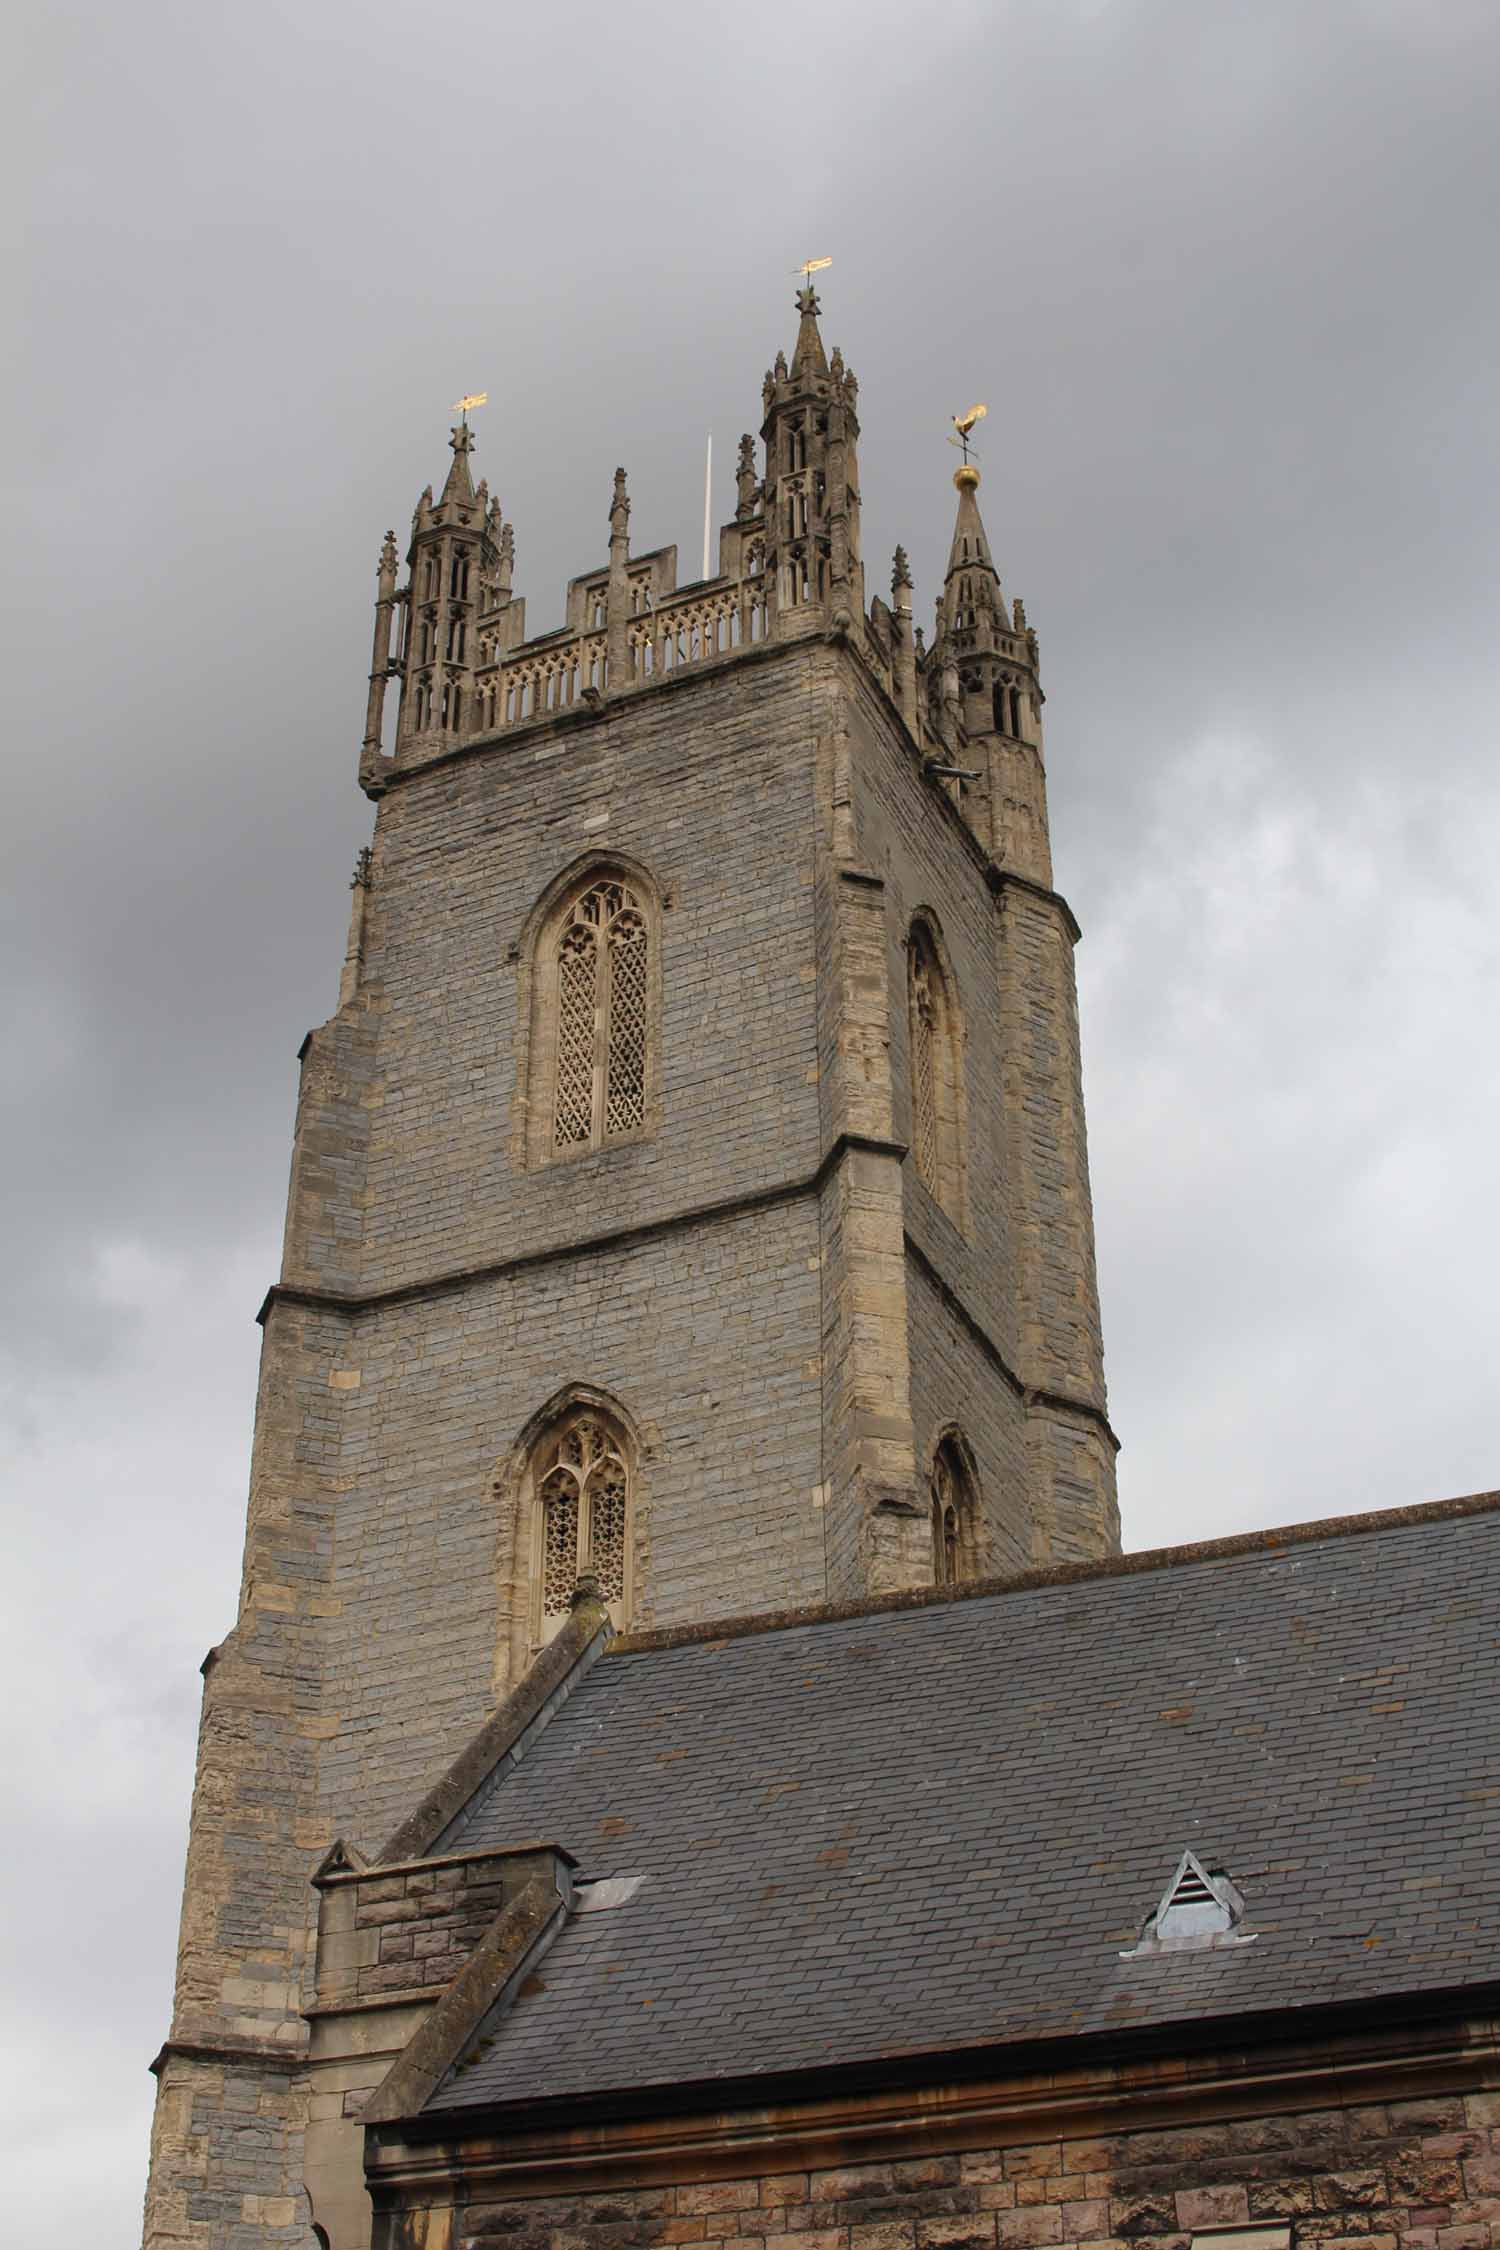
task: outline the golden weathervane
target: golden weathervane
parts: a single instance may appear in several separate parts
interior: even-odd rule
[[[977,423],[987,415],[987,404],[977,403],[963,415],[951,417],[956,435],[949,437],[949,442],[962,448],[965,465],[969,461],[971,433]]]

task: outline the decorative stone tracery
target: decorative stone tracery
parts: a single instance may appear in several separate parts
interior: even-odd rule
[[[555,1150],[593,1146],[638,1129],[645,1119],[649,938],[643,903],[626,883],[610,879],[593,883],[574,903],[557,943],[556,995],[557,1027],[552,1139]]]
[[[577,1577],[586,1568],[593,1571],[616,1626],[622,1626],[628,1613],[630,1566],[629,1546],[631,1479],[626,1440],[605,1414],[593,1407],[576,1410],[551,1431],[538,1450],[534,1468],[537,1524],[533,1633],[537,1642],[549,1640],[568,1614]]]
[[[958,1585],[979,1575],[979,1514],[977,1488],[963,1442],[952,1432],[940,1444],[934,1457],[930,1489],[933,1551],[933,1578],[936,1585]]]

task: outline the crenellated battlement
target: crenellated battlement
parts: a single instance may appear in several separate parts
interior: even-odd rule
[[[405,585],[398,588],[394,534],[380,552],[374,652],[360,782],[375,797],[394,774],[430,763],[458,745],[617,700],[697,667],[719,666],[764,643],[831,636],[854,651],[901,719],[931,785],[946,792],[988,854],[1032,879],[1050,882],[1041,753],[1041,694],[1036,636],[1002,592],[975,498],[980,475],[968,460],[957,476],[959,512],[930,649],[912,623],[912,581],[903,549],[896,550],[891,605],[878,598],[866,606],[860,540],[857,381],[838,349],[824,353],[814,290],[798,291],[799,331],[790,361],[780,352],[763,380],[759,460],[751,433],[740,440],[734,517],[719,528],[717,575],[679,587],[675,545],[632,556],[625,470],[615,471],[607,560],[569,581],[561,626],[528,638],[523,597],[514,592],[515,532],[483,482],[475,489],[468,466],[474,438],[465,418],[452,432],[453,463],[438,501],[427,487],[413,516]],[[393,744],[385,745],[387,688],[399,682]]]

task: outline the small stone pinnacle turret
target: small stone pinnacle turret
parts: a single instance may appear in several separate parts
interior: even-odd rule
[[[396,593],[396,552],[393,534],[382,549],[375,650],[360,778],[373,793],[381,788],[384,682],[392,675],[401,677],[402,691],[397,724],[397,748],[414,737],[436,731],[456,735],[473,723],[473,674],[480,657],[480,620],[509,607],[513,539],[484,481],[475,490],[470,461],[475,435],[465,415],[449,434],[453,458],[440,497],[434,502],[432,486],[425,487],[414,515],[407,587]],[[405,607],[405,633],[398,653],[392,653],[391,623],[397,604]]]
[[[819,299],[809,283],[796,292],[799,328],[791,362],[778,352],[768,390],[762,433],[766,451],[763,492],[767,566],[773,571],[774,629],[780,636],[818,628],[840,635],[851,633],[865,614],[859,534],[856,386],[837,349],[830,363],[818,328]]]
[[[966,815],[998,863],[1045,885],[1051,880],[1039,718],[1041,696],[1036,674],[1036,648],[1019,605],[1014,616],[1006,600],[977,499],[981,472],[970,459],[954,472],[958,506],[929,663],[924,667],[928,721],[950,750],[975,767],[983,761],[985,777],[965,804]]]
[[[917,651],[913,633],[912,578],[905,549],[899,544],[894,551],[891,582],[894,630],[893,657],[893,683],[894,699],[913,738],[917,738],[920,724],[916,664]]]
[[[748,431],[741,436],[736,473],[737,493],[737,519],[743,521],[754,515],[759,495],[754,453],[754,438]]]
[[[628,637],[630,606],[628,575],[630,505],[625,468],[618,465],[614,473],[609,519],[609,574],[606,597],[606,651],[605,686],[617,691],[627,679],[629,670]]]

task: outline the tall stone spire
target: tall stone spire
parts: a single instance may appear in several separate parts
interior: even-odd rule
[[[438,507],[473,505],[476,497],[469,466],[469,457],[474,441],[474,435],[465,418],[451,430],[450,443],[454,456]]]
[[[943,617],[947,632],[973,636],[964,645],[992,646],[996,629],[1007,632],[1010,620],[977,500],[981,472],[967,460],[953,475],[959,498],[944,586]]]
[[[793,381],[813,375],[828,376],[829,367],[818,324],[820,304],[816,291],[809,283],[798,291],[796,302],[800,317],[799,331],[792,358],[790,374]]]

